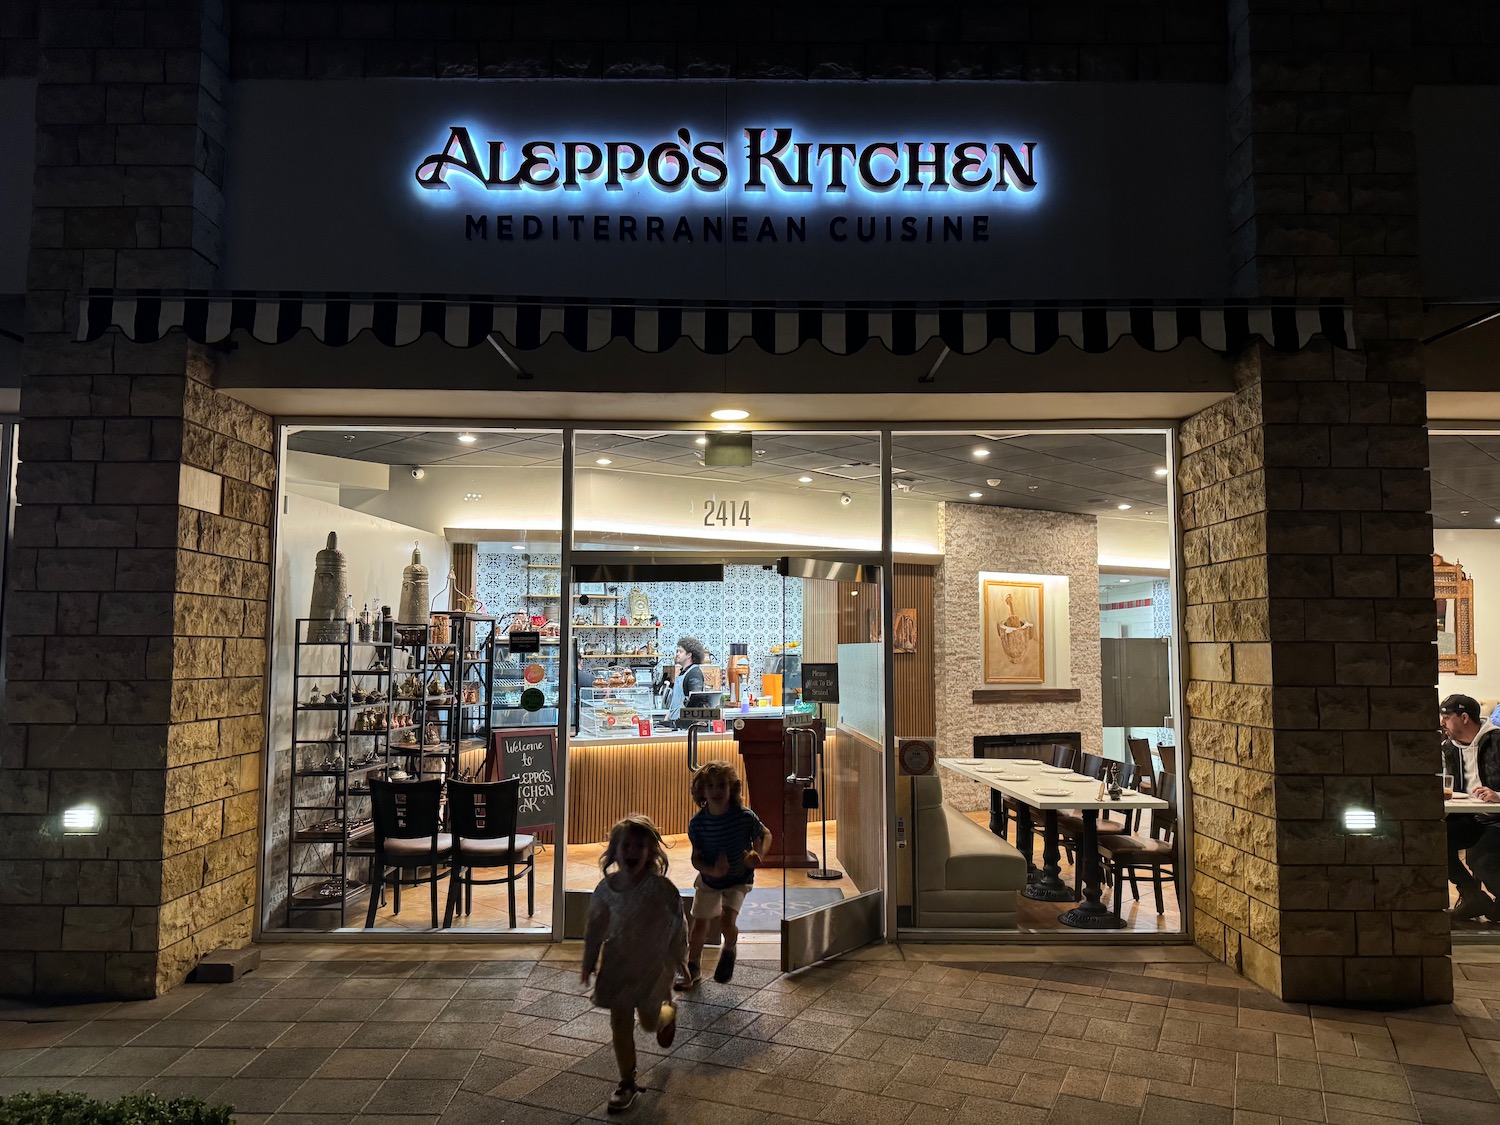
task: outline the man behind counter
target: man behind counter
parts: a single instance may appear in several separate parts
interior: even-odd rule
[[[1459,902],[1452,909],[1452,918],[1467,920],[1486,915],[1493,921],[1500,921],[1500,908],[1492,896],[1500,892],[1500,792],[1500,728],[1482,719],[1480,705],[1473,697],[1454,693],[1440,702],[1440,723],[1446,738],[1442,746],[1445,768],[1454,780],[1455,791],[1467,791],[1475,800],[1498,805],[1496,814],[1455,814],[1447,817],[1449,879],[1460,892]],[[1468,868],[1459,853],[1467,850]]]
[[[704,690],[704,675],[701,666],[706,656],[705,646],[694,637],[684,636],[678,640],[675,655],[675,663],[679,671],[673,684],[668,706],[668,722],[678,726],[680,712],[685,703],[693,694]]]

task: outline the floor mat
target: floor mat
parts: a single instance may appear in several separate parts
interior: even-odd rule
[[[738,919],[738,930],[752,933],[779,932],[782,919],[782,891],[780,887],[753,889],[746,898]],[[843,899],[843,891],[837,888],[789,888],[786,892],[787,911],[793,916],[813,908],[830,905]]]

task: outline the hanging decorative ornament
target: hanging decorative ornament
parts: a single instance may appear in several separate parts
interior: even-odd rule
[[[348,639],[348,631],[344,618],[344,609],[347,593],[347,564],[343,553],[338,550],[336,532],[329,532],[326,547],[316,555],[309,616],[308,639],[309,643],[337,643]]]
[[[414,543],[411,563],[404,569],[396,624],[403,629],[419,630],[429,623],[430,586],[428,569],[421,561],[420,547]]]

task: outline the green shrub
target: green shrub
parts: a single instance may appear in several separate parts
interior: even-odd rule
[[[80,1094],[55,1091],[43,1093],[24,1093],[0,1099],[0,1125],[231,1125],[233,1111],[231,1106],[210,1107],[197,1098],[161,1099],[152,1094],[132,1094],[112,1103],[103,1103]]]

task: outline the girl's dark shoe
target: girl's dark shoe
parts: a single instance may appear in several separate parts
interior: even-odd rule
[[[674,982],[673,987],[675,991],[690,991],[698,987],[702,979],[700,962],[689,962],[687,966],[687,976]]]
[[[608,1112],[613,1113],[624,1112],[632,1107],[639,1093],[639,1089],[631,1079],[620,1083],[608,1099],[607,1108]]]

